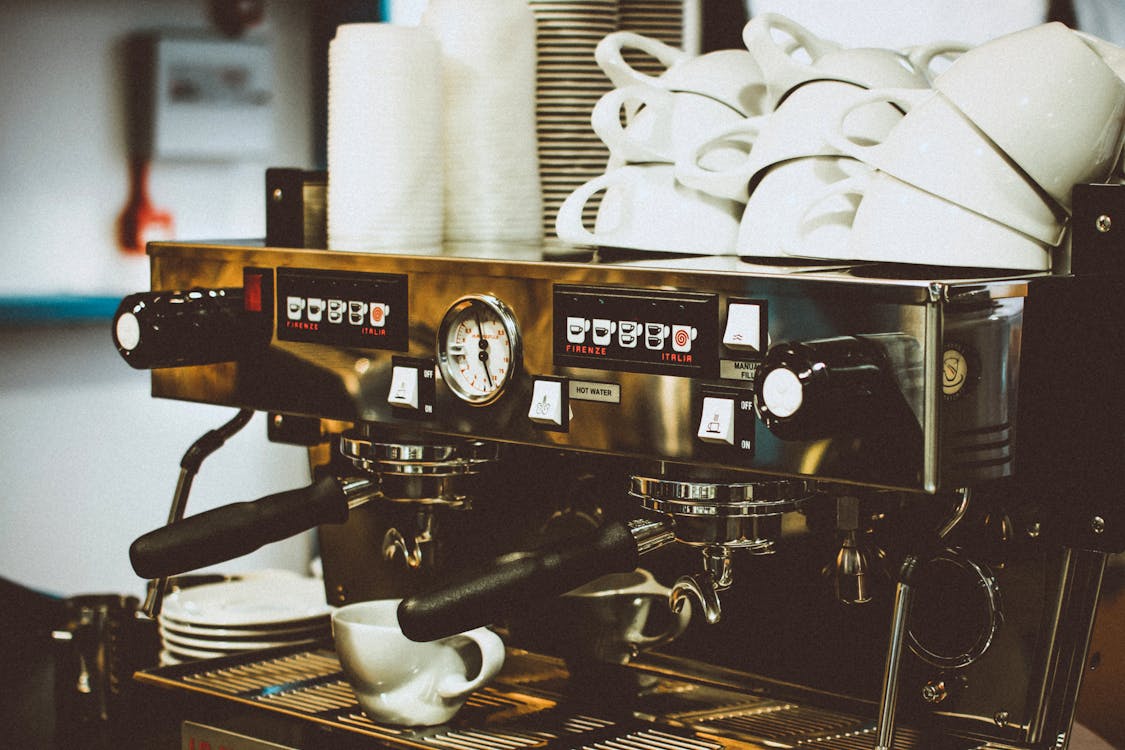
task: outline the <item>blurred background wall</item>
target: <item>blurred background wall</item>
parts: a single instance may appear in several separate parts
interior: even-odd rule
[[[60,596],[90,592],[142,593],[144,582],[134,576],[127,560],[128,545],[137,535],[165,523],[183,452],[198,436],[230,419],[234,410],[151,399],[148,374],[132,370],[116,353],[106,317],[87,321],[3,322],[0,332],[0,576]],[[0,4],[0,269],[0,307],[14,298],[34,312],[37,301],[61,294],[109,298],[148,288],[147,258],[120,251],[114,228],[129,195],[126,98],[125,39],[132,33],[157,29],[213,32],[206,0],[7,0]],[[313,167],[309,25],[310,4],[299,0],[269,0],[263,21],[247,32],[272,48],[275,135],[273,151],[254,161],[158,160],[151,165],[150,186],[153,204],[174,214],[176,239],[264,236],[264,171],[267,166]],[[263,416],[259,415],[227,447],[205,462],[193,489],[188,513],[307,483],[304,450],[267,443]],[[274,566],[306,571],[313,537],[306,534],[223,566],[227,571]]]

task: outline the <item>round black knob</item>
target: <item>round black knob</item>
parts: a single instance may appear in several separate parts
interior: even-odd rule
[[[773,346],[767,353],[755,384],[755,406],[759,417],[771,431],[784,439],[812,439],[840,435],[859,428],[886,392],[885,355],[880,347],[860,337],[836,337],[802,342],[791,342]]]
[[[268,328],[264,331],[258,316],[245,313],[242,288],[194,289],[186,291],[146,292],[131,295],[123,299],[115,314],[112,327],[115,345],[123,358],[134,368],[143,369],[207,364],[236,360],[245,355],[256,346],[269,341]]]

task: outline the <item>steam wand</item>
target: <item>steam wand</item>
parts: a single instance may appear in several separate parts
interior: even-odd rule
[[[198,472],[204,459],[217,450],[231,437],[243,428],[250,420],[254,413],[252,409],[241,409],[237,415],[219,428],[207,432],[188,448],[181,461],[181,470],[173,496],[167,526],[183,520],[189,493],[195,476]],[[154,619],[159,615],[168,582],[168,576],[160,576],[150,582],[144,602],[141,609],[148,617]]]
[[[914,586],[917,573],[924,563],[921,554],[907,554],[901,566],[896,588],[892,620],[879,706],[879,712],[874,750],[891,750],[893,743],[899,676],[907,626],[915,592]],[[961,495],[961,501],[951,517],[937,533],[937,542],[943,540],[964,517],[967,511],[970,498],[970,489],[964,488],[959,491]]]

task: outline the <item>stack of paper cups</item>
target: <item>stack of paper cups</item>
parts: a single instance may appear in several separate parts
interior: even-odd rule
[[[536,35],[535,18],[526,0],[430,0],[420,22],[440,42],[444,80],[445,211],[445,239],[456,242],[538,242],[542,237],[542,198],[539,177],[535,115]]]
[[[439,43],[423,28],[374,23],[341,24],[329,48],[329,78],[327,156],[328,167],[327,226],[329,247],[335,250],[369,252],[433,253],[440,250],[443,234],[444,166],[442,140],[442,92]]]

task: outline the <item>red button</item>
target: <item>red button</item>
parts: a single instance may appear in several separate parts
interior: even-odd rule
[[[249,312],[262,312],[262,274],[255,273],[244,275],[244,309]]]

